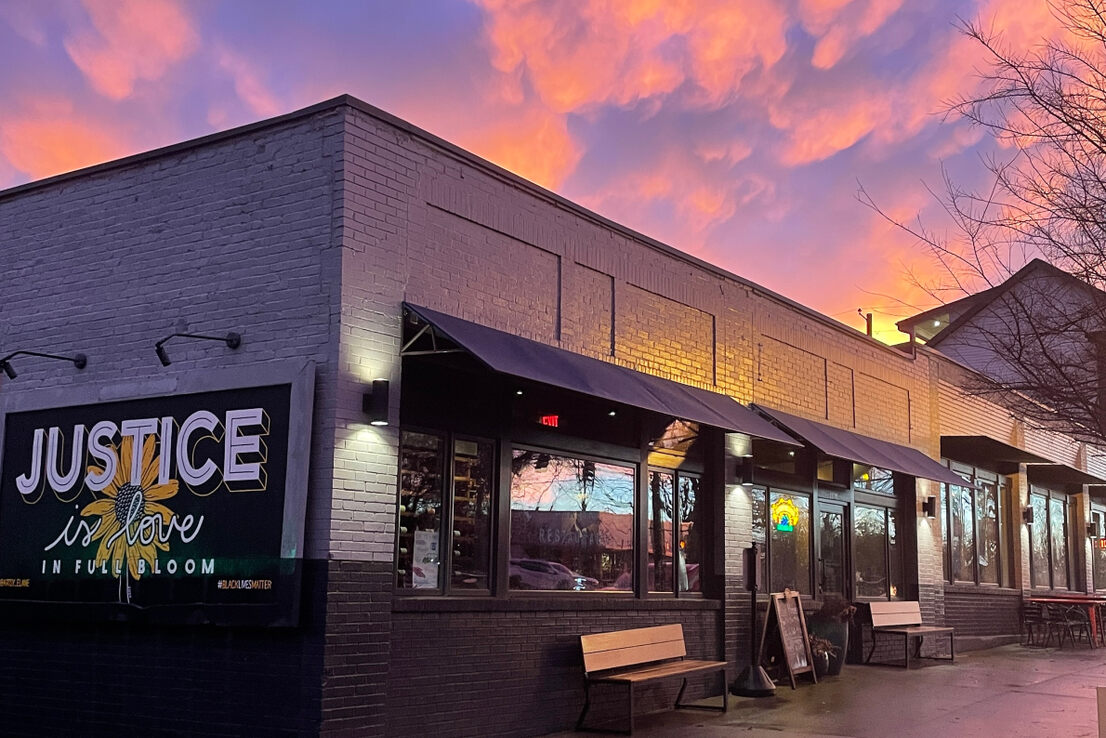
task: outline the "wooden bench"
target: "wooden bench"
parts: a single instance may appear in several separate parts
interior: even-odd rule
[[[954,628],[948,627],[923,625],[919,603],[914,601],[869,602],[872,622],[872,646],[864,663],[869,663],[877,645],[877,635],[887,634],[902,637],[904,644],[905,665],[908,669],[910,665],[910,641],[916,638],[915,658],[921,658],[920,652],[925,635],[947,635],[949,639],[950,656],[946,660],[954,661]]]
[[[589,728],[589,730],[632,733],[634,720],[633,696],[635,685],[681,676],[684,680],[675,703],[676,708],[710,709],[725,712],[727,708],[726,677],[727,662],[687,659],[682,624],[660,626],[586,635],[580,637],[585,676],[585,703],[576,725],[576,730],[584,730],[584,721],[590,707],[590,688],[592,684],[607,683],[627,685],[629,729],[625,731]],[[688,676],[718,671],[722,674],[722,706],[704,705],[686,705],[681,703]]]

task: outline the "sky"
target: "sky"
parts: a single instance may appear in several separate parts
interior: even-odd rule
[[[267,118],[347,92],[540,184],[602,215],[863,330],[861,313],[873,312],[877,339],[898,342],[895,320],[938,303],[913,282],[936,279],[937,268],[918,243],[857,199],[860,185],[894,218],[941,228],[940,209],[927,187],[941,189],[942,169],[967,188],[986,184],[981,158],[1002,150],[979,130],[942,114],[951,100],[975,90],[984,61],[980,48],[957,29],[957,19],[981,19],[1013,47],[1029,47],[1057,30],[1044,0],[413,0],[0,0],[0,189]]]

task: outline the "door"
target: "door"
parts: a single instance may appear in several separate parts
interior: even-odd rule
[[[818,568],[817,575],[819,600],[828,594],[836,594],[846,599],[846,587],[848,580],[846,576],[846,537],[847,507],[843,504],[821,501],[819,505],[818,520]]]

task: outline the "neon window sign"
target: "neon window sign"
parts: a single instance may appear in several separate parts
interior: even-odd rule
[[[778,531],[785,532],[793,532],[795,524],[798,522],[800,511],[791,497],[779,497],[771,504],[771,517],[774,528]]]

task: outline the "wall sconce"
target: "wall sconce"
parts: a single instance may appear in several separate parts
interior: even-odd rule
[[[155,350],[158,358],[163,366],[169,366],[171,361],[163,345],[174,337],[181,337],[217,341],[224,342],[229,349],[236,349],[240,347],[242,340],[241,334],[234,332],[229,332],[224,336],[213,336],[197,334],[183,333],[174,333],[162,339],[155,344]]]
[[[10,360],[15,357],[21,355],[32,356],[57,360],[72,362],[76,369],[81,370],[87,366],[87,357],[84,353],[79,353],[72,357],[56,355],[32,351],[15,351],[0,360],[0,370],[7,376],[9,380],[14,380],[18,375],[12,366]]]
[[[935,518],[937,509],[937,498],[934,496],[928,496],[922,503],[922,512],[925,517],[930,518]]]
[[[753,457],[742,457],[738,463],[737,472],[738,484],[746,488],[751,487],[754,483],[753,479],[754,473]]]
[[[377,379],[372,382],[372,389],[364,394],[362,404],[363,412],[368,416],[370,424],[376,426],[388,426],[389,392],[389,381],[385,379]]]
[[[1022,513],[1023,522],[1027,525],[1032,525],[1034,518],[1033,508],[1030,506],[1026,506],[1028,507],[1023,508]]]

